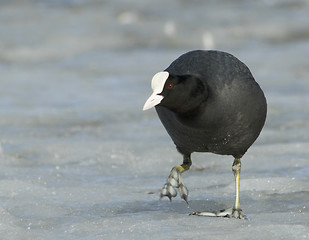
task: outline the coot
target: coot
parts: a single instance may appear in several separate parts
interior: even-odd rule
[[[177,187],[182,198],[187,202],[188,192],[182,181],[181,173],[189,169],[191,165],[191,152],[209,152],[222,155],[230,155],[234,157],[232,168],[235,177],[236,193],[236,199],[233,207],[216,213],[206,212],[194,212],[190,215],[207,216],[218,216],[238,218],[246,218],[240,207],[239,194],[241,164],[240,160],[259,135],[264,125],[267,111],[267,103],[263,92],[258,84],[254,79],[248,67],[234,56],[226,52],[195,50],[183,54],[162,72],[157,73],[153,78],[151,85],[154,92],[145,103],[143,110],[155,107],[158,115],[165,128],[175,144],[177,149],[183,156],[183,164],[173,168],[161,193],[161,198],[167,196],[170,200],[177,195]]]

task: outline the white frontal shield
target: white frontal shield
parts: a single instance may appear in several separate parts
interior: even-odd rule
[[[162,92],[164,87],[165,83],[169,76],[169,73],[165,71],[161,72],[156,73],[152,79],[151,86],[153,90],[153,91],[152,95],[148,98],[144,105],[143,110],[144,111],[149,109],[157,105],[161,102],[164,97],[161,95],[157,95]]]

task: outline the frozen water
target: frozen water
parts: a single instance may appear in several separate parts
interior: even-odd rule
[[[0,4],[0,73],[0,227],[1,239],[112,239],[309,239],[309,30],[309,2],[305,0],[242,1],[238,0],[208,1],[158,1],[41,0],[2,0]],[[171,203],[166,199],[159,201],[159,194],[171,168],[182,161],[153,110],[142,112],[143,103],[151,93],[150,79],[157,72],[164,70],[172,60],[189,49],[219,49],[233,53],[248,65],[267,96],[269,108],[267,123],[260,137],[243,158],[241,182],[241,205],[249,221],[188,216],[190,212],[203,210],[212,211],[232,206],[234,199],[234,185],[231,167],[233,159],[228,156],[217,156],[213,154],[193,154],[193,168],[182,176],[189,190],[189,207],[178,197]]]

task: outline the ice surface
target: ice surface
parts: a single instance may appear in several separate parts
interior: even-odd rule
[[[43,0],[7,1],[0,1],[0,227],[1,239],[47,239],[212,239],[309,239],[309,53],[309,2],[305,0],[263,1],[197,1],[155,1]],[[171,168],[182,161],[154,111],[141,112],[144,102],[151,93],[151,78],[155,73],[163,70],[178,56],[188,50],[213,48],[231,52],[248,65],[267,96],[269,108],[266,126],[257,141],[243,158],[241,181],[241,206],[248,217],[248,221],[188,216],[191,211],[214,211],[232,206],[234,199],[234,183],[231,168],[233,157],[208,154],[193,154],[193,165],[190,171],[183,174],[183,179],[189,190],[189,206],[178,197],[170,203],[167,198],[159,201],[159,194]]]

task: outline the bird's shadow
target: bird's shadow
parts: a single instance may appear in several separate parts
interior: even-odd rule
[[[156,200],[143,199],[143,200],[125,202],[123,201],[111,202],[107,204],[97,204],[85,209],[78,214],[83,214],[94,217],[109,217],[136,216],[143,216],[148,215],[153,217],[167,214],[168,216],[172,215],[183,214],[188,215],[193,212],[198,212],[202,211],[211,212],[217,212],[220,210],[232,207],[228,204],[231,203],[230,199],[221,200],[197,199],[190,200],[188,205],[184,200],[176,199],[170,202],[168,199]],[[307,199],[308,191],[301,191],[299,192],[276,194],[269,194],[265,193],[264,197],[258,199],[247,196],[242,199],[244,200],[245,212],[248,217],[251,216],[263,213],[279,213],[288,211],[298,213],[308,213],[307,202],[303,199]]]
[[[171,212],[169,213],[185,214],[189,214],[196,211],[204,211],[213,212],[217,211],[221,209],[225,209],[227,206],[221,203],[209,200],[205,201],[206,200],[195,200],[189,201],[189,205],[183,201],[176,201],[178,200],[172,201],[161,200],[145,201],[140,200],[138,201],[130,202],[119,204],[116,206],[111,206],[106,212],[103,208],[99,208],[105,212],[102,215],[114,215],[114,216],[135,214],[152,214],[155,212],[160,213],[165,212],[163,213]]]

